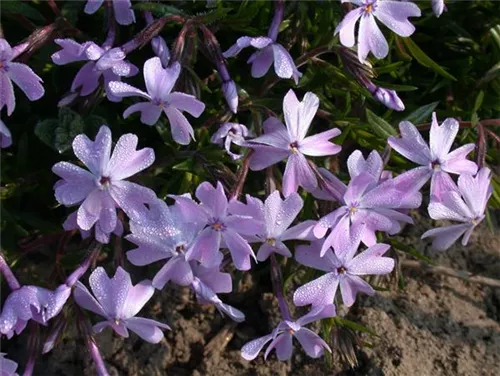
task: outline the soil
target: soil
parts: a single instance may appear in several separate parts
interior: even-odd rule
[[[244,343],[253,338],[267,334],[279,320],[277,304],[270,292],[267,273],[237,275],[240,279],[238,292],[221,298],[245,312],[248,320],[237,325],[222,316],[211,306],[197,304],[189,290],[168,286],[139,314],[170,324],[172,330],[159,345],[147,344],[132,333],[129,339],[122,339],[107,329],[96,337],[107,364],[110,375],[150,376],[159,375],[182,376],[283,375],[403,375],[500,375],[500,290],[446,276],[430,274],[417,269],[403,269],[405,284],[404,290],[393,286],[387,291],[379,291],[375,297],[361,296],[347,318],[371,328],[378,336],[361,333],[361,339],[371,345],[357,350],[358,367],[352,368],[342,364],[336,352],[330,363],[323,358],[310,360],[297,344],[291,362],[279,362],[273,353],[265,362],[262,355],[250,363],[240,356],[239,350]],[[431,251],[427,243],[419,241],[419,235],[431,225],[417,225],[424,222],[424,218],[415,218],[416,226],[409,227],[397,238],[400,242],[412,244],[418,250],[442,265],[457,269],[464,269],[493,279],[500,277],[500,237],[488,231],[484,223],[475,231],[467,247],[457,245],[445,252]],[[61,375],[95,375],[94,367],[75,331],[68,333],[57,347],[39,361],[34,375],[52,376]],[[9,347],[9,357],[23,359],[23,351],[13,355]]]

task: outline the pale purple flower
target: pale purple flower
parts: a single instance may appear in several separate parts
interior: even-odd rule
[[[69,215],[63,223],[63,227],[65,231],[75,230],[79,230],[81,235],[82,239],[86,239],[91,236],[91,230],[82,230],[78,225],[77,220],[77,216],[78,210]],[[97,241],[103,244],[108,244],[109,242],[111,233],[103,231],[100,222],[97,222],[94,227],[94,236]],[[111,232],[120,238],[123,234],[123,225],[121,221],[117,220],[115,229]]]
[[[110,128],[102,126],[97,135],[95,141],[91,141],[86,135],[82,134],[74,138],[73,145],[74,153],[90,171],[86,170],[67,162],[60,162],[53,166],[52,171],[63,179],[54,184],[56,201],[66,206],[72,206],[81,204],[77,212],[77,225],[83,230],[89,230],[98,222],[99,230],[107,234],[113,232],[117,227],[117,221],[116,207],[120,208],[132,219],[140,220],[147,210],[144,204],[156,200],[156,195],[152,190],[134,183],[124,180],[150,166],[154,161],[154,151],[150,148],[136,150],[138,139],[136,135],[128,134],[121,136],[111,155],[111,147],[112,141]]]
[[[137,245],[137,248],[127,252],[127,258],[133,265],[142,266],[162,260],[169,259],[152,280],[152,285],[158,289],[162,289],[169,280],[181,286],[188,286],[192,284],[194,276],[190,263],[186,258],[186,253],[199,233],[204,227],[204,223],[194,223],[187,221],[181,209],[181,205],[177,203],[169,207],[164,201],[158,199],[150,205],[150,211],[147,218],[142,219],[140,223],[130,222],[131,235],[126,235],[126,239]],[[222,261],[222,254],[218,262]],[[190,199],[189,195],[184,197]]]
[[[112,0],[113,7],[113,11],[115,16],[116,21],[121,25],[129,25],[135,22],[135,15],[132,9],[130,0]],[[90,14],[94,14],[103,4],[104,0],[87,0],[87,3],[84,9],[85,13]]]
[[[255,170],[261,170],[287,158],[287,163],[283,179],[283,194],[287,197],[301,186],[309,191],[317,188],[317,179],[305,156],[327,156],[337,154],[342,148],[328,140],[341,134],[340,129],[334,128],[312,136],[306,137],[308,131],[319,106],[319,98],[311,92],[306,93],[301,103],[291,89],[284,98],[283,106],[286,128],[279,119],[272,117],[264,121],[264,135],[248,141],[247,146],[255,150],[250,161],[250,169]]]
[[[431,3],[434,14],[439,18],[443,12],[445,9],[446,11],[445,1],[443,0],[432,0]]]
[[[354,303],[358,292],[374,295],[376,291],[360,276],[367,275],[383,275],[391,272],[394,267],[394,260],[383,256],[391,246],[382,243],[373,245],[363,252],[356,255],[360,243],[364,225],[360,224],[352,231],[350,238],[344,238],[342,242],[334,243],[334,249],[328,248],[326,252],[321,256],[323,245],[321,240],[306,246],[298,246],[296,250],[296,260],[303,265],[326,272],[324,275],[300,287],[295,291],[293,299],[295,305],[299,306],[310,305],[314,307],[333,303],[337,289],[340,286],[343,303],[349,307]]]
[[[102,77],[104,81],[104,86],[107,97],[110,101],[117,102],[121,100],[121,98],[114,96],[109,87],[110,81],[119,81],[121,76],[130,77],[136,75],[138,71],[137,67],[124,60],[127,55],[119,48],[108,49],[109,47],[104,48],[99,46],[92,42],[87,42],[80,44],[71,39],[56,39],[55,42],[63,49],[51,55],[53,62],[58,65],[64,65],[72,62],[83,61],[88,61],[79,71],[76,75],[71,86],[71,92],[68,97],[62,99],[59,105],[61,106],[66,104],[75,98],[77,93],[82,96],[87,96],[94,92],[99,86]]]
[[[194,276],[191,286],[196,295],[198,302],[202,304],[205,303],[213,304],[218,309],[221,314],[226,314],[233,320],[237,322],[241,322],[245,320],[245,316],[242,312],[235,308],[222,302],[220,298],[216,295],[219,293],[230,293],[232,290],[232,282],[230,274],[220,272],[219,267],[207,268],[199,264],[195,261],[191,261],[191,264]]]
[[[0,353],[0,375],[3,376],[18,376],[18,373],[16,373],[16,369],[18,368],[18,364],[15,362],[9,359],[5,358],[6,353]]]
[[[333,228],[324,243],[321,254],[325,253],[329,247],[339,248],[339,244],[343,242],[350,236],[352,227],[364,223],[361,238],[366,245],[370,246],[376,243],[375,231],[383,231],[393,235],[401,230],[401,223],[413,223],[412,218],[398,210],[417,208],[421,205],[422,195],[417,191],[426,183],[426,172],[416,169],[411,170],[394,178],[387,178],[383,171],[383,163],[378,153],[372,152],[366,161],[360,152],[356,151],[352,153],[348,160],[348,166],[351,177],[350,184],[346,186],[332,174],[325,170],[320,170],[323,180],[327,181],[331,190],[317,190],[312,193],[318,198],[336,201],[340,200],[342,206],[319,220],[313,231],[317,238],[324,237],[328,229]]]
[[[377,19],[394,32],[403,37],[408,37],[413,34],[415,28],[408,19],[408,17],[419,17],[421,12],[417,5],[411,2],[406,1],[386,0],[342,0],[342,2],[349,2],[359,6],[359,7],[350,11],[336,28],[335,35],[340,33],[340,40],[342,44],[347,47],[353,47],[355,43],[355,27],[357,22],[361,17],[358,35],[358,57],[361,62],[365,62],[370,50],[377,59],[381,59],[387,56],[389,49],[388,44],[383,34],[375,21]]]
[[[12,139],[10,131],[3,121],[1,119],[0,122],[0,148],[6,148],[12,145]]]
[[[49,320],[59,314],[71,293],[71,287],[65,285],[61,285],[54,291],[49,290],[38,286],[23,286],[11,292],[5,302],[0,315],[0,333],[5,335],[10,339],[15,333],[20,334],[26,326],[28,321],[32,319],[41,324],[46,325]]]
[[[293,336],[297,339],[308,356],[314,358],[321,357],[325,349],[331,353],[331,350],[327,343],[318,335],[304,326],[310,323],[321,319],[335,316],[335,309],[334,305],[330,304],[321,307],[313,308],[309,313],[294,321],[285,320],[280,322],[271,334],[258,338],[247,343],[242,347],[241,352],[242,357],[247,360],[251,360],[255,359],[266,344],[271,341],[266,351],[264,356],[266,360],[270,352],[275,348],[277,357],[281,362],[290,359],[293,351],[292,342]]]
[[[227,103],[231,111],[236,115],[237,111],[239,100],[238,94],[235,82],[231,79],[230,79],[226,81],[223,81],[222,86],[222,91],[226,100]]]
[[[405,108],[404,104],[397,94],[396,91],[380,87],[376,85],[368,79],[361,80],[364,85],[370,92],[373,96],[376,99],[387,107],[394,110],[399,111],[403,111]]]
[[[312,230],[317,221],[309,220],[290,227],[292,223],[300,212],[303,206],[303,200],[297,193],[293,193],[282,201],[279,191],[275,191],[268,196],[264,203],[258,199],[247,195],[247,203],[246,205],[238,201],[230,201],[229,211],[233,214],[244,215],[250,215],[255,219],[262,223],[261,229],[252,236],[245,236],[249,242],[259,242],[263,243],[259,249],[257,256],[257,261],[264,261],[269,257],[271,253],[276,253],[286,257],[292,257],[290,249],[284,243],[284,241],[295,239],[300,240],[315,240]]]
[[[249,132],[246,126],[241,124],[235,123],[223,123],[211,138],[211,142],[220,145],[224,145],[225,149],[230,157],[235,161],[243,156],[239,154],[232,153],[230,149],[231,143],[234,143],[235,145],[242,146],[245,144],[245,138],[253,136],[252,132]]]
[[[0,111],[6,106],[8,115],[11,115],[15,108],[15,96],[12,81],[23,91],[30,101],[34,101],[39,99],[43,96],[45,92],[42,84],[42,80],[28,65],[11,61],[15,58],[15,52],[4,38],[0,38]]]
[[[151,343],[159,343],[163,337],[163,333],[160,328],[171,330],[169,326],[154,320],[135,316],[153,296],[155,290],[150,281],[145,280],[133,286],[131,280],[130,275],[119,266],[113,278],[109,278],[105,271],[102,267],[97,267],[89,277],[89,283],[94,296],[90,292],[80,281],[76,283],[73,295],[75,300],[80,306],[105,318],[106,321],[98,323],[93,327],[93,332],[98,333],[109,326],[118,334],[123,337],[129,337],[128,329],[132,331],[144,340]]]
[[[428,207],[429,216],[436,220],[450,220],[462,222],[461,224],[446,226],[429,230],[422,235],[422,239],[429,237],[434,238],[432,245],[434,249],[441,250],[446,250],[463,235],[462,241],[462,245],[467,245],[469,239],[475,227],[484,219],[487,202],[492,194],[493,190],[491,183],[491,172],[489,168],[484,167],[479,170],[476,176],[468,173],[464,173],[458,177],[458,187],[449,179],[451,187],[450,189],[440,193],[437,200],[432,200]]]
[[[196,188],[196,196],[201,203],[201,206],[189,198],[181,196],[174,197],[189,222],[203,224],[203,229],[198,235],[186,253],[186,260],[198,260],[205,267],[213,267],[219,264],[221,260],[219,249],[223,247],[229,249],[231,255],[236,268],[240,270],[249,270],[251,266],[250,258],[255,256],[248,242],[242,235],[247,236],[255,234],[260,228],[260,223],[250,216],[232,215],[228,209],[228,201],[222,185],[219,181],[216,187],[207,182],[203,182]]]
[[[441,171],[454,174],[470,173],[474,175],[477,171],[477,166],[473,161],[467,160],[467,156],[476,146],[472,143],[464,145],[450,152],[451,147],[459,130],[459,123],[454,119],[448,118],[439,126],[435,112],[433,113],[429,139],[430,148],[426,143],[415,126],[411,123],[406,121],[400,123],[399,127],[402,138],[397,138],[392,136],[388,138],[388,142],[391,147],[406,158],[422,166],[415,169],[427,172],[427,179],[431,178],[431,195],[435,192],[434,183],[437,176]]]
[[[141,122],[148,125],[154,125],[160,117],[163,110],[169,120],[173,138],[178,144],[187,145],[194,137],[194,132],[192,127],[182,112],[185,111],[197,118],[201,115],[205,108],[205,104],[194,97],[194,96],[179,92],[171,92],[180,74],[181,68],[179,63],[175,62],[168,68],[163,68],[160,60],[157,56],[146,61],[144,65],[144,77],[147,89],[147,93],[123,82],[110,82],[109,87],[113,94],[119,97],[140,96],[149,101],[137,103],[127,108],[123,114],[124,118],[135,112],[141,112]]]
[[[151,40],[151,44],[153,51],[158,58],[160,58],[163,67],[165,68],[167,67],[171,57],[169,49],[164,38],[160,36],[156,36]]]

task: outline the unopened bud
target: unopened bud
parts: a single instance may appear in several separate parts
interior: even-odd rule
[[[162,36],[158,36],[154,38],[153,38],[151,42],[152,49],[156,56],[160,58],[163,68],[167,68],[170,58],[170,52],[168,47],[165,41]]]
[[[231,81],[227,81],[223,82],[222,86],[222,90],[227,103],[231,111],[236,114],[237,113],[238,103],[238,95],[235,83],[233,80],[229,80]]]
[[[395,91],[383,88],[377,87],[373,94],[376,99],[387,107],[397,111],[403,111],[405,108],[404,104]]]

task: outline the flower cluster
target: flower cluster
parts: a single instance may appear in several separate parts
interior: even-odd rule
[[[156,293],[170,283],[190,289],[200,304],[211,304],[222,314],[237,322],[245,321],[245,314],[218,297],[233,292],[232,268],[247,272],[256,264],[270,262],[271,280],[283,319],[271,333],[246,343],[241,350],[242,358],[253,361],[268,344],[264,358],[274,349],[279,360],[291,359],[295,337],[309,357],[316,358],[331,350],[322,337],[304,326],[337,315],[337,290],[344,306],[351,308],[360,292],[372,296],[376,291],[363,276],[390,274],[395,268],[395,259],[385,256],[391,245],[379,243],[379,236],[396,234],[413,221],[408,211],[419,208],[423,200],[422,189],[430,179],[429,212],[431,219],[461,222],[426,231],[421,238],[433,238],[432,247],[445,251],[462,236],[462,245],[466,245],[474,229],[485,217],[486,204],[492,194],[491,171],[466,158],[476,147],[472,143],[451,150],[461,125],[454,119],[445,119],[441,126],[433,113],[428,145],[417,127],[406,120],[399,124],[400,137],[388,137],[387,146],[419,166],[397,175],[387,169],[380,153],[373,149],[366,158],[360,150],[353,151],[347,158],[348,179],[342,180],[326,168],[316,166],[316,157],[332,157],[341,152],[341,146],[331,141],[341,134],[340,129],[328,127],[319,132],[309,132],[320,105],[319,96],[307,91],[300,102],[292,89],[283,98],[283,122],[275,115],[252,127],[225,119],[210,141],[223,147],[232,160],[244,159],[238,182],[240,189],[229,189],[220,181],[199,183],[193,196],[171,192],[168,203],[148,187],[136,183],[156,159],[152,148],[137,149],[139,140],[135,134],[124,134],[113,143],[111,129],[103,124],[93,140],[83,133],[75,137],[71,146],[81,165],[62,161],[51,168],[60,179],[54,185],[55,200],[63,206],[75,208],[63,224],[64,230],[79,230],[83,238],[93,237],[97,246],[56,289],[19,284],[0,252],[0,271],[11,290],[0,311],[0,333],[10,338],[21,333],[29,323],[45,325],[59,315],[72,298],[78,322],[100,374],[107,374],[93,335],[110,326],[119,336],[128,337],[130,330],[149,343],[162,342],[167,324],[137,315]],[[184,112],[198,119],[205,112],[205,104],[196,96],[183,92],[179,81],[186,62],[180,56],[188,29],[184,26],[170,54],[166,41],[152,29],[166,19],[155,20],[150,12],[144,14],[148,26],[145,31],[120,47],[115,45],[116,23],[127,26],[136,20],[129,0],[106,1],[110,25],[106,40],[100,45],[90,41],[79,43],[71,39],[55,39],[60,49],[51,56],[56,65],[85,62],[74,78],[69,92],[58,105],[70,105],[80,97],[99,96],[103,87],[108,100],[119,103],[124,97],[140,97],[146,100],[129,106],[123,113],[124,119],[139,111],[142,124],[156,125],[164,112],[169,122],[173,140],[180,145],[189,145],[196,135]],[[404,104],[394,91],[377,86],[368,74],[358,73],[368,67],[369,52],[379,59],[386,57],[390,48],[376,20],[400,36],[408,37],[416,30],[407,18],[421,16],[420,8],[410,1],[380,0],[342,0],[358,6],[348,12],[336,29],[346,58],[353,67],[351,74],[379,101],[393,110],[404,111]],[[249,58],[253,78],[263,77],[272,65],[279,78],[293,78],[296,85],[302,76],[288,50],[277,39],[285,14],[284,1],[278,0],[268,36],[242,36],[223,54],[213,33],[198,20],[194,23],[203,36],[205,51],[216,67],[230,113],[237,114],[239,99],[236,84],[230,77],[226,58],[236,56],[247,46],[258,49]],[[45,95],[41,79],[27,65],[13,61],[27,49],[26,42],[12,48],[5,39],[0,39],[0,112],[5,106],[9,117],[16,107],[12,81],[33,101]],[[88,279],[90,290],[80,280],[98,258],[101,246],[122,235],[136,248],[126,250],[126,261],[138,267],[159,263],[159,269],[151,280],[143,280],[134,285],[123,260],[118,262],[112,279],[102,266],[94,267]],[[320,271],[321,275],[295,289],[292,300],[296,307],[310,306],[309,312],[296,320],[292,319],[281,281],[280,259],[293,259],[302,266]],[[120,80],[139,74],[139,69],[127,61],[128,54],[149,41],[156,56],[146,60],[142,70],[146,92]],[[267,197],[247,195],[239,200],[248,169],[255,171],[267,170]],[[328,213],[318,210],[314,220],[304,210],[303,193],[320,201],[334,202],[336,207]],[[0,355],[1,375],[14,375],[18,365]],[[44,346],[44,353],[51,350],[62,327],[57,320]],[[0,119],[0,147],[12,145],[11,132]],[[88,15],[97,12],[104,0],[88,0],[84,9]],[[275,178],[279,169],[272,166],[286,160],[281,186]],[[432,7],[438,18],[445,8],[443,1],[432,1]],[[92,326],[83,309],[105,319]],[[28,362],[26,375],[31,374],[35,357]],[[230,151],[236,144],[241,154]],[[359,20],[357,39],[354,31]]]

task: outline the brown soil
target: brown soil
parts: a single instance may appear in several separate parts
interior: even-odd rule
[[[269,333],[278,320],[277,306],[270,293],[262,291],[260,286],[268,286],[267,275],[254,275],[253,280],[245,273],[240,282],[240,291],[222,299],[246,312],[247,321],[236,326],[222,316],[211,306],[201,306],[196,303],[188,290],[171,287],[165,288],[141,314],[168,323],[173,329],[159,345],[147,344],[133,334],[125,340],[108,331],[96,336],[111,375],[149,376],[158,375],[188,376],[217,375],[397,375],[401,376],[428,375],[500,375],[500,289],[495,289],[449,277],[428,274],[418,270],[403,269],[406,286],[403,291],[393,287],[390,291],[380,292],[374,297],[362,296],[349,314],[351,320],[359,322],[375,331],[379,337],[362,336],[363,340],[371,344],[372,348],[365,347],[357,351],[359,366],[353,370],[334,359],[333,365],[327,365],[324,359],[309,359],[297,345],[292,360],[288,362],[278,362],[273,353],[265,362],[262,355],[252,362],[245,361],[239,354],[240,347],[250,339]],[[472,237],[467,247],[456,246],[446,252],[434,252],[418,239],[424,229],[421,225],[409,228],[397,240],[409,243],[442,265],[469,271],[493,278],[500,277],[500,237],[489,232],[483,224]],[[56,349],[41,359],[36,370],[35,375],[95,375],[94,368],[81,342],[73,340],[71,332]],[[418,217],[417,224],[424,219]]]

